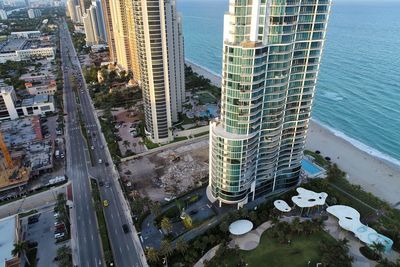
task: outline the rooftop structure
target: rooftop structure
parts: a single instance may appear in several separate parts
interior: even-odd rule
[[[24,150],[25,150],[27,160],[29,161],[31,170],[33,174],[37,174],[41,171],[45,170],[50,169],[53,167],[53,146],[51,142],[52,141],[43,140],[45,141],[36,142],[32,144],[27,145]]]
[[[8,148],[17,148],[35,141],[42,140],[43,138],[40,125],[40,120],[38,116],[32,116],[32,117],[15,120],[2,122],[0,125],[0,132],[2,132],[5,142]]]
[[[253,223],[251,221],[247,220],[238,220],[230,224],[229,229],[230,233],[234,235],[243,235],[251,231],[253,227]]]
[[[19,218],[17,214],[12,216],[0,219],[0,262],[1,266],[19,266],[19,261],[18,257],[13,257],[12,252],[15,243],[17,243],[20,237],[20,227]]]
[[[383,235],[378,233],[373,229],[365,225],[360,222],[360,213],[352,207],[341,205],[335,205],[327,208],[327,212],[339,219],[338,223],[340,227],[348,231],[353,232],[356,237],[362,242],[368,245],[372,245],[375,243],[381,243],[385,248],[385,253],[391,250],[393,243],[391,239]]]

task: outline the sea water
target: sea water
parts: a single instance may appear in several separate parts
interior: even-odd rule
[[[347,0],[343,1],[334,1],[329,24],[327,39],[317,89],[317,94],[312,117],[338,135],[364,151],[392,162],[399,165],[400,157],[400,1],[373,0],[369,1]],[[221,75],[222,51],[223,15],[228,9],[228,0],[178,0],[178,9],[182,13],[185,41],[185,55],[187,59],[207,69],[213,73]]]

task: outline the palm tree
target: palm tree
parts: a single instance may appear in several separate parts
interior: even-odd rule
[[[180,253],[184,254],[187,250],[189,247],[189,246],[186,240],[181,237],[177,240],[176,244],[176,248]]]
[[[172,229],[172,225],[170,221],[167,217],[163,217],[165,218],[162,218],[161,222],[161,226],[162,230],[166,233],[169,233]]]
[[[146,250],[146,255],[149,261],[150,262],[155,263],[159,261],[159,254],[157,250],[152,247],[151,247]]]
[[[14,247],[12,251],[12,254],[14,257],[18,255],[22,255],[25,259],[29,266],[31,265],[28,259],[27,254],[26,254],[29,249],[28,243],[26,240],[22,240],[17,243],[14,244]]]
[[[299,218],[297,216],[292,222],[291,227],[294,232],[296,232],[297,235],[301,235],[300,234],[303,230],[302,223],[301,223]]]
[[[166,257],[170,256],[171,255],[173,251],[173,247],[172,247],[170,242],[167,240],[165,239],[161,241],[160,250],[161,254]]]
[[[154,202],[150,207],[150,209],[154,216],[157,217],[160,215],[162,210],[161,211],[161,206],[159,202]]]
[[[372,246],[371,244],[370,247],[371,249],[382,258],[382,255],[385,251],[385,247],[382,243],[378,242],[373,242]]]

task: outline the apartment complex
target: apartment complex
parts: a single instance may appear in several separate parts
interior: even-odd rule
[[[185,97],[184,68],[184,58],[183,37],[181,19],[176,10],[176,4],[174,0],[118,0],[102,4],[107,23],[108,37],[111,57],[119,66],[132,72],[135,80],[139,82],[143,92],[146,127],[146,133],[151,140],[156,143],[165,143],[173,140],[172,123],[178,121],[178,115],[182,110],[182,103]]]
[[[235,204],[240,207],[259,196],[295,186],[299,183],[301,165],[324,43],[331,4],[331,0],[229,0],[229,11],[224,17],[222,88],[221,111],[220,118],[210,123],[210,157],[208,197],[212,200],[220,203]]]

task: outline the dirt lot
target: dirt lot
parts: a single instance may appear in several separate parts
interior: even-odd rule
[[[167,196],[179,194],[188,190],[201,181],[207,181],[208,177],[208,140],[204,140],[195,143],[168,150],[164,152],[152,154],[133,160],[121,164],[120,169],[121,176],[124,181],[131,182],[131,190],[158,202]]]

